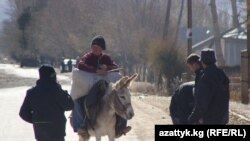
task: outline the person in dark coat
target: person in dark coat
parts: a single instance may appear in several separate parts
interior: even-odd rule
[[[106,44],[104,39],[102,35],[97,35],[92,39],[91,46],[91,51],[83,55],[78,64],[77,68],[80,70],[92,73],[96,73],[98,75],[107,75],[108,71],[114,69],[118,68],[118,65],[113,61],[109,55],[104,53],[103,51],[106,50]],[[72,112],[72,125],[74,132],[76,132],[82,136],[89,136],[87,129],[86,116],[85,110],[82,108],[81,104],[78,99],[73,102],[75,106]],[[131,130],[131,126],[127,126],[127,120],[126,120],[121,117],[117,115],[116,118],[118,122],[117,121],[116,128],[116,138],[118,138],[124,134],[125,134]],[[80,98],[82,101],[86,98],[85,96]]]
[[[66,70],[66,66],[64,62],[64,58],[65,59],[63,56],[61,59],[60,65],[61,63],[61,73],[64,73]]]
[[[195,105],[191,115],[189,117],[189,122],[193,124],[227,124],[229,119],[229,80],[225,73],[215,65],[216,62],[215,53],[213,49],[203,49],[201,52],[201,60],[204,71],[199,82],[199,83],[195,97]]]
[[[197,54],[193,53],[188,56],[186,61],[187,65],[191,72],[195,73],[195,81],[194,94],[195,96],[195,92],[197,91],[197,88],[199,84],[199,82],[201,78],[202,74],[204,70],[202,66],[202,64],[200,60],[200,56]]]
[[[188,117],[192,111],[193,110],[194,100],[193,89],[195,84],[194,81],[190,81],[192,82],[187,82],[180,85],[175,92],[175,93],[172,97],[170,104],[169,111],[170,109],[170,114],[173,124],[188,124]]]
[[[28,90],[27,91],[25,98],[19,112],[20,117],[25,121],[33,124],[34,131],[35,137],[37,141],[63,141],[66,134],[65,131],[66,123],[66,119],[64,113],[66,111],[72,110],[74,105],[73,106],[73,101],[67,91],[63,90],[57,82],[56,77],[56,73],[53,67],[49,65],[42,65],[39,69],[39,73],[40,79],[36,82],[36,86]]]
[[[72,72],[72,66],[73,68],[72,60],[70,58],[67,63],[69,73],[70,72]]]
[[[202,72],[203,69],[200,60],[200,56],[196,54],[193,53],[188,56],[186,61],[187,65],[191,72],[195,73],[195,82],[191,81],[191,82],[184,83],[178,87],[175,93],[172,97],[170,105],[170,115],[172,119],[173,124],[189,124],[188,122],[188,118],[192,111],[194,106],[194,101],[195,89],[197,86],[199,82]]]

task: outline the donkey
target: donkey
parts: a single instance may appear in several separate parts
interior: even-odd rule
[[[129,77],[127,76],[123,77],[115,83],[109,83],[106,90],[104,95],[99,102],[100,108],[97,115],[95,119],[91,119],[91,115],[89,120],[94,120],[94,122],[92,122],[91,126],[88,126],[88,130],[89,136],[83,136],[79,133],[79,141],[89,141],[90,136],[96,137],[96,141],[101,141],[101,136],[103,136],[108,135],[109,141],[114,141],[115,139],[116,114],[128,120],[133,118],[134,114],[133,108],[131,102],[131,96],[130,92],[128,88],[131,81],[135,79],[137,76],[137,74],[135,74]],[[86,107],[86,103],[85,105],[86,115],[88,116],[88,110]]]

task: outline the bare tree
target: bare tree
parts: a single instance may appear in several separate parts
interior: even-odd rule
[[[179,27],[185,27],[186,16],[183,16],[183,9],[185,12],[185,8],[184,0],[115,0],[107,0],[103,1],[97,0],[76,0],[72,1],[66,0],[40,0],[10,0],[12,7],[11,15],[12,19],[8,24],[5,24],[3,40],[4,45],[11,46],[10,53],[18,57],[18,45],[19,41],[17,37],[22,35],[16,24],[16,19],[28,5],[32,7],[30,24],[27,28],[28,38],[28,42],[31,48],[28,48],[28,54],[34,52],[41,56],[52,58],[56,60],[62,56],[69,57],[73,57],[89,50],[92,37],[97,34],[101,34],[105,37],[107,44],[107,51],[121,66],[126,68],[131,73],[135,68],[142,73],[141,79],[146,81],[146,71],[152,73],[150,80],[157,80],[157,75],[164,78],[165,74],[157,74],[161,71],[162,73],[166,70],[159,70],[164,67],[155,67],[157,62],[152,63],[154,59],[144,53],[152,49],[157,50],[159,46],[155,41],[171,39],[176,40],[174,44],[173,41],[167,43],[173,44],[174,48],[180,47],[181,43],[177,42],[179,31]],[[193,2],[194,13],[193,11],[193,25],[201,27],[214,27],[212,23],[213,19],[211,15],[210,7],[207,0],[200,0]],[[223,24],[220,20],[226,19],[225,15],[218,11],[218,15],[223,16],[217,21],[220,26]],[[220,28],[215,28],[214,31],[219,31]],[[162,62],[167,61],[163,59]]]
[[[178,38],[179,29],[181,24],[182,15],[183,15],[184,4],[184,0],[182,0],[181,3],[180,10],[178,18],[176,31],[174,37],[175,35],[174,40],[173,46],[175,46],[177,42]]]
[[[172,0],[168,0],[167,4],[165,21],[164,25],[163,34],[163,39],[166,39],[168,35],[169,26],[170,20],[170,13]]]
[[[218,20],[217,8],[216,5],[215,0],[211,0],[210,3],[212,16],[213,18],[213,29],[214,35],[215,49],[218,61],[218,63],[220,66],[224,66],[225,65],[225,61],[223,55],[221,44],[220,35],[220,30]]]
[[[237,5],[236,0],[231,0],[232,12],[233,23],[233,27],[238,27],[239,26],[239,22],[237,9]]]

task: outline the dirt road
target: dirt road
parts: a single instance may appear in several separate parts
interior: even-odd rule
[[[4,65],[0,64],[0,112],[1,121],[0,124],[0,141],[35,141],[33,133],[32,125],[22,121],[18,114],[21,105],[25,95],[27,89],[33,85],[35,85],[35,80],[38,78],[37,69],[21,69],[15,66],[8,65]],[[125,136],[123,136],[116,141],[154,141],[154,128],[156,124],[172,124],[169,116],[168,105],[169,107],[170,98],[157,96],[145,96],[141,97],[142,94],[134,93],[132,95],[132,102],[135,113],[133,120],[128,121],[128,125],[132,126],[132,130]],[[246,106],[238,103],[230,102],[230,110],[235,113],[230,115],[230,124],[250,124],[250,121],[243,119],[249,119],[249,105]],[[62,75],[59,75],[58,79],[64,89],[70,90],[70,74],[66,74]],[[67,136],[65,138],[66,141],[78,141],[78,136],[73,131],[68,122],[67,121],[66,132]],[[243,118],[239,118],[237,114],[238,112]],[[108,141],[107,137],[104,137],[103,140]],[[69,111],[64,114],[68,117]],[[96,140],[93,138],[91,138],[91,141]]]
[[[0,89],[0,100],[1,98],[0,107],[0,115],[1,119],[0,126],[0,141],[35,141],[32,128],[32,125],[21,120],[21,119],[18,115],[19,109],[21,105],[25,95],[25,93],[28,87],[17,87],[13,88]],[[162,110],[156,107],[147,104],[142,101],[137,97],[133,97],[133,104],[135,112],[135,117],[127,123],[132,126],[132,131],[126,135],[116,140],[119,141],[129,141],[127,140],[134,141],[154,141],[154,124],[164,124],[171,123],[167,114]],[[77,135],[73,131],[69,124],[67,122],[67,132],[66,141],[70,141],[77,140]],[[69,89],[69,86],[63,86],[63,88]],[[66,116],[68,116],[70,112],[66,112]],[[106,136],[103,141],[108,140]],[[90,141],[94,141],[93,137]],[[164,117],[163,119],[163,115],[165,115]]]
[[[0,126],[0,141],[30,141],[35,140],[33,133],[32,125],[22,121],[18,114],[21,105],[25,95],[26,91],[29,87],[34,86],[38,75],[37,69],[33,68],[26,68],[22,69],[15,65],[4,64],[0,64],[0,100],[1,98],[0,107],[0,115],[1,119]],[[156,106],[145,103],[144,99],[141,99],[137,96],[132,96],[132,103],[134,108],[135,114],[134,118],[132,120],[128,121],[128,125],[132,126],[132,130],[125,136],[123,136],[116,141],[154,141],[154,128],[155,124],[171,124],[170,118],[166,112],[166,111]],[[70,90],[70,74],[65,74],[61,75],[58,72],[58,79],[61,84],[66,84],[62,86],[65,89]],[[78,138],[77,134],[75,134],[69,124],[67,122],[67,127],[66,131],[67,135],[65,139],[69,141],[77,140]],[[66,112],[65,115],[68,116],[70,112]],[[105,136],[103,141],[108,140]],[[154,99],[150,102],[155,103]],[[94,138],[91,138],[91,141],[94,141]]]

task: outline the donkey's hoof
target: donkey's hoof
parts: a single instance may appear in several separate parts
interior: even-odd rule
[[[85,129],[78,129],[77,131],[78,135],[82,136],[84,139],[88,139],[90,136],[87,130]]]

